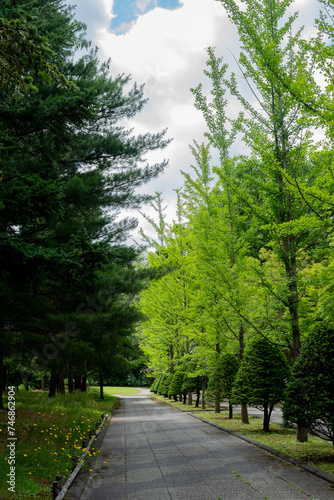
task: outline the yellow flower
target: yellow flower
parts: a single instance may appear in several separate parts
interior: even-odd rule
[[[27,454],[24,454],[24,457],[27,457]]]

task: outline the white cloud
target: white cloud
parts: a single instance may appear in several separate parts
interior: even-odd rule
[[[145,94],[150,100],[143,110],[133,121],[136,131],[141,132],[149,131],[155,132],[168,127],[168,137],[172,137],[173,141],[165,151],[153,153],[149,158],[155,161],[167,157],[170,161],[165,173],[158,179],[144,187],[151,192],[161,189],[174,217],[175,195],[173,189],[182,185],[180,169],[188,170],[193,159],[188,146],[195,139],[202,142],[205,126],[201,115],[194,107],[194,98],[189,89],[203,80],[203,72],[207,56],[205,48],[210,45],[231,45],[232,38],[236,41],[235,30],[229,23],[221,5],[214,0],[184,0],[182,7],[175,10],[157,8],[138,18],[128,33],[117,36],[109,31],[110,17],[98,31],[96,41],[100,49],[100,57],[104,59],[111,58],[112,62],[111,68],[114,74],[121,73],[131,74],[134,80],[140,84],[145,83]],[[234,42],[232,49],[237,48]],[[106,8],[106,0],[99,0],[104,2]]]
[[[233,71],[240,73],[229,50],[237,57],[239,52],[237,30],[229,21],[221,3],[214,0],[183,0],[180,8],[173,10],[156,8],[137,18],[131,25],[126,33],[119,35],[112,33],[110,27],[112,16],[113,0],[95,0],[94,5],[98,14],[99,26],[94,25],[94,42],[100,49],[99,55],[102,60],[111,59],[111,70],[114,75],[121,73],[131,74],[134,81],[145,84],[145,95],[150,100],[143,110],[130,124],[139,132],[156,132],[168,127],[168,136],[174,139],[165,151],[153,153],[150,157],[154,162],[168,156],[170,163],[165,173],[158,179],[145,186],[145,190],[152,193],[159,190],[163,192],[165,204],[169,203],[170,217],[175,217],[174,212],[176,196],[173,189],[182,185],[180,169],[189,171],[189,167],[194,161],[188,146],[195,139],[202,143],[205,126],[201,113],[194,108],[194,99],[189,89],[207,81],[203,74],[207,57],[205,47],[216,46],[216,55],[222,55]],[[318,8],[314,0],[297,0],[290,10],[300,9],[303,22],[307,25],[313,24],[314,13]],[[147,0],[137,0],[137,7],[144,10],[151,2]],[[231,99],[229,108],[233,114],[237,112],[237,103]],[[80,0],[87,6],[91,0]],[[93,20],[85,21],[89,25]]]

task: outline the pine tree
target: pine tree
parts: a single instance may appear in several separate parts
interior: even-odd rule
[[[296,440],[303,442],[307,440],[307,436],[299,431],[306,428],[321,438],[330,440],[334,443],[334,384],[332,375],[334,367],[334,330],[321,324],[315,327],[303,344],[300,356],[292,371],[292,378],[288,386],[283,408],[283,415],[286,423],[298,425],[299,432]]]
[[[93,297],[96,301],[101,280],[99,275],[117,264],[117,278],[103,281],[105,295],[117,295],[120,306],[122,294],[133,294],[142,286],[142,272],[136,274],[134,266],[139,250],[125,247],[124,242],[130,230],[136,226],[136,220],[126,218],[119,221],[120,210],[131,208],[138,208],[151,198],[145,194],[137,194],[135,189],[158,175],[167,163],[147,165],[144,156],[147,152],[164,147],[168,142],[163,139],[164,133],[133,136],[131,132],[117,123],[124,118],[130,119],[144,106],[143,88],[136,85],[126,92],[131,77],[122,76],[110,77],[110,63],[99,64],[96,51],[92,50],[75,61],[75,50],[89,46],[84,39],[84,26],[73,18],[72,10],[59,0],[29,2],[36,36],[47,37],[47,42],[53,51],[50,63],[54,64],[72,85],[60,85],[38,73],[33,80],[39,92],[25,93],[18,98],[5,86],[1,87],[0,119],[2,134],[0,138],[1,150],[0,214],[1,312],[0,324],[2,349],[36,349],[39,354],[48,342],[48,335],[67,337],[67,325],[74,322],[83,336],[88,329],[77,310]],[[102,299],[103,313],[112,317],[107,300]],[[128,335],[137,313],[125,324],[124,332]],[[120,315],[127,317],[119,306]],[[97,321],[96,311],[91,317]],[[60,359],[52,361],[56,366]]]
[[[265,338],[260,338],[250,342],[245,351],[245,355],[238,372],[234,383],[233,392],[233,402],[245,402],[264,411],[263,428],[264,431],[269,432],[269,424],[272,411],[275,405],[284,399],[284,395],[290,372],[286,359],[280,350],[278,346],[272,343]]]

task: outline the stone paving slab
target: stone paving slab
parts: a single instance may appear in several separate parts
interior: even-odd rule
[[[219,500],[334,500],[334,489],[329,483],[246,442],[189,415],[158,403],[142,395],[140,397],[130,396],[120,398],[120,406],[113,418],[104,438],[100,454],[90,475],[80,500]]]

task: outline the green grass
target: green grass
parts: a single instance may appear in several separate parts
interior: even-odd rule
[[[140,393],[139,389],[127,387],[104,387],[104,395],[134,395]],[[95,392],[99,394],[99,387],[95,386],[89,386],[89,391]]]
[[[86,394],[78,391],[73,394],[57,395],[53,398],[48,398],[47,392],[35,391],[16,391],[16,421],[15,426],[16,448],[15,452],[16,494],[8,491],[7,476],[9,472],[9,466],[8,462],[9,454],[7,436],[7,411],[0,411],[0,454],[2,463],[0,469],[0,496],[2,500],[12,499],[22,500],[35,497],[41,500],[51,499],[50,488],[57,474],[63,475],[64,481],[69,476],[76,464],[76,458],[82,454],[82,439],[87,437],[90,429],[97,423],[101,421],[101,414],[110,412],[117,399],[105,391],[105,400],[100,400],[98,392],[94,388]]]
[[[266,433],[262,429],[263,422],[261,418],[249,417],[250,424],[248,425],[242,423],[240,414],[234,413],[234,417],[231,421],[228,417],[228,411],[225,410],[218,414],[213,411],[200,412],[196,413],[196,409],[194,405],[191,406],[187,405],[190,411],[194,412],[194,414],[229,429],[286,454],[302,463],[312,465],[330,474],[334,475],[334,449],[332,443],[313,436],[309,434],[308,442],[299,444],[296,440],[296,430],[282,427],[278,424],[270,423],[270,432]],[[186,406],[181,403],[175,404],[172,400],[158,396],[159,400],[177,407],[182,406]]]
[[[170,398],[165,398],[156,394],[152,394],[151,397],[158,401],[159,403],[159,401],[163,403],[170,404],[171,404],[175,407],[183,411],[193,411],[195,410],[195,406],[193,405],[183,404],[183,402],[176,402],[173,400],[168,399]]]
[[[286,454],[302,463],[315,466],[326,472],[334,475],[334,452],[332,443],[310,435],[306,443],[298,443],[296,440],[296,430],[292,429],[284,428],[278,424],[271,423],[269,433],[263,431],[262,428],[263,423],[261,419],[254,417],[249,417],[250,424],[248,425],[242,423],[240,414],[234,414],[234,418],[230,420],[226,411],[216,415],[214,412],[198,413],[198,415],[217,424],[232,430]]]

